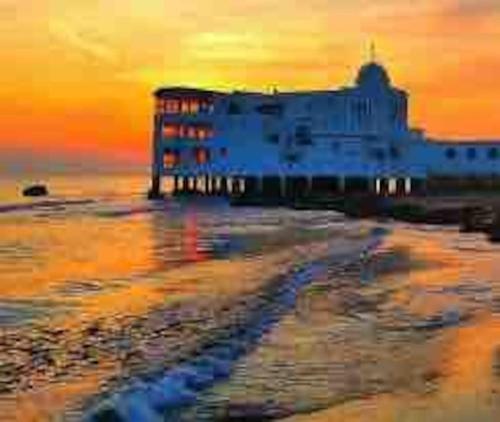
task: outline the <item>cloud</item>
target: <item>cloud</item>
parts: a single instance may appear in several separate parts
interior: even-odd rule
[[[119,61],[119,57],[117,51],[112,48],[101,40],[94,33],[93,35],[80,30],[66,22],[61,20],[51,20],[49,23],[49,29],[51,34],[57,39],[70,47],[75,49],[85,54],[86,56],[98,61],[110,64],[117,64]]]
[[[487,15],[491,13],[500,13],[500,0],[454,0],[450,7],[450,12],[455,13],[461,15]]]

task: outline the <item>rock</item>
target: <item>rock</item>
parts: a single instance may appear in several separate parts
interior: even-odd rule
[[[48,190],[46,186],[41,184],[35,184],[37,185],[32,185],[25,188],[22,193],[24,197],[34,197],[47,196],[48,194]]]
[[[488,232],[490,241],[495,243],[499,243],[500,241],[500,210],[496,210],[495,212],[495,216],[491,225]]]
[[[481,206],[471,206],[463,208],[462,213],[460,225],[460,230],[463,232],[484,232],[489,230],[493,222],[495,214],[491,207]]]

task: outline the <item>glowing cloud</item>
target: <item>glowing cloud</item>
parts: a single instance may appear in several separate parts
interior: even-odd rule
[[[0,149],[6,149],[13,142],[34,150],[53,148],[68,152],[84,150],[112,158],[119,151],[146,163],[149,157],[151,91],[159,85],[197,85],[209,88],[267,90],[275,86],[281,89],[329,88],[350,83],[361,63],[368,58],[370,41],[376,41],[378,58],[387,66],[395,83],[409,90],[412,95],[412,121],[437,136],[455,135],[500,136],[496,105],[500,88],[498,50],[500,31],[500,3],[496,0],[422,0],[417,2],[357,0],[256,0],[240,2],[229,0],[193,0],[182,2],[171,0],[0,0],[0,17],[5,28],[0,39],[0,61],[6,64],[0,74]]]

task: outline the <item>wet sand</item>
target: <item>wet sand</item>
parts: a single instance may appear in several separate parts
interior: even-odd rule
[[[266,337],[256,351],[241,362],[229,381],[206,393],[198,406],[184,415],[184,420],[211,420],[215,414],[221,420],[257,420],[286,418],[291,421],[450,420],[498,420],[499,354],[500,348],[498,304],[499,294],[499,250],[478,236],[433,230],[426,232],[399,225],[373,255],[345,268],[334,267],[323,280],[316,281],[301,294],[294,311]]]

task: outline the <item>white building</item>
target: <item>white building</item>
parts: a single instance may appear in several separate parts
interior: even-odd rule
[[[336,90],[271,93],[237,92],[227,93],[180,87],[161,88],[154,93],[156,109],[154,123],[152,181],[151,197],[160,196],[163,176],[169,177],[174,191],[207,194],[238,194],[243,193],[272,196],[303,195],[313,192],[339,192],[370,191],[380,194],[405,194],[435,185],[450,186],[457,181],[472,180],[492,185],[500,180],[500,141],[478,141],[463,143],[427,139],[424,132],[408,127],[408,94],[392,85],[386,70],[379,64],[370,61],[360,69],[354,86]]]

